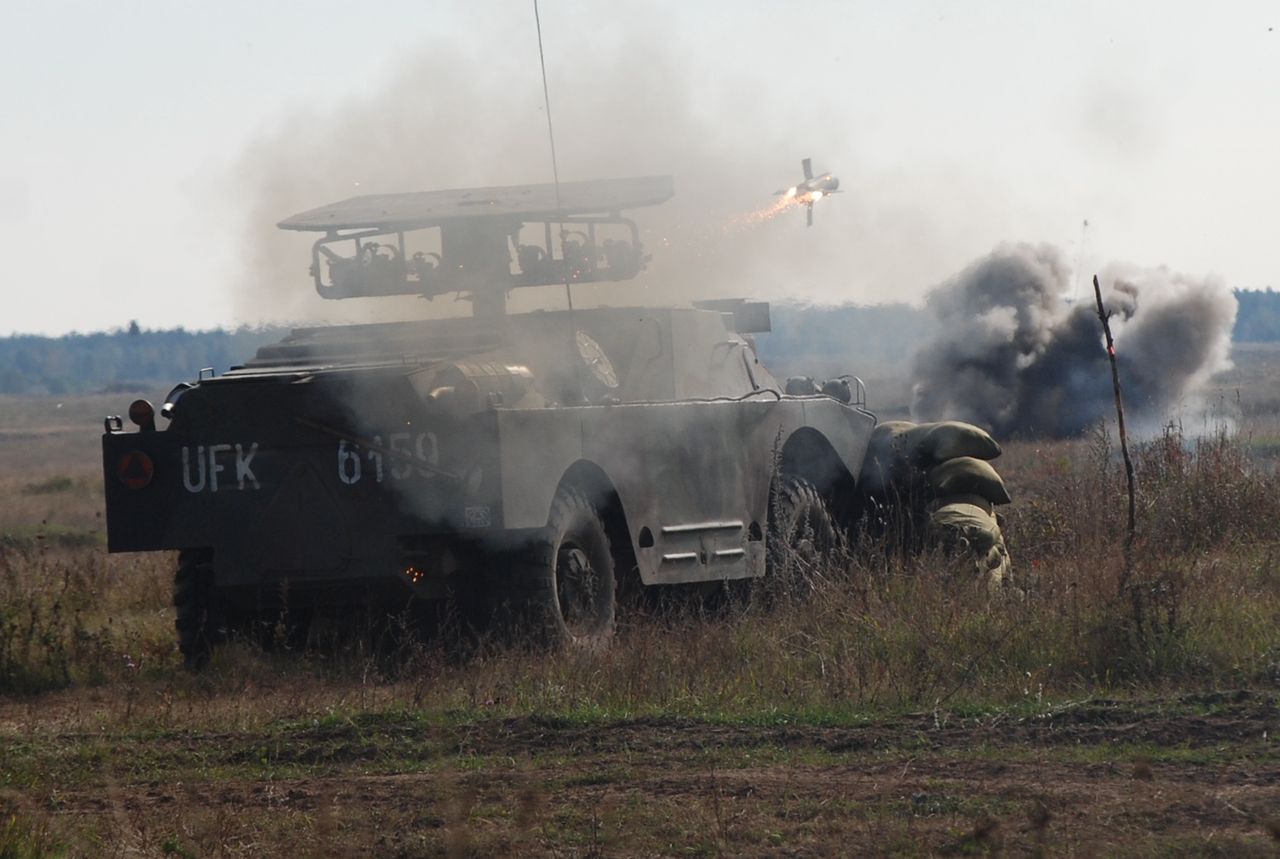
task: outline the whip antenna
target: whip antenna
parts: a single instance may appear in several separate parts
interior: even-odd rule
[[[555,142],[551,110],[549,102],[549,93],[538,6],[538,0],[533,0],[533,4],[537,34],[544,98],[544,106],[546,114],[553,172],[554,187],[557,215],[563,217]],[[560,237],[562,264],[564,271],[564,282],[569,311],[573,311],[573,306],[568,265],[564,250],[564,232],[563,221],[558,224]]]
[[[1081,231],[1081,237],[1078,249],[1075,284],[1071,297],[1072,303],[1080,298],[1080,288],[1083,272],[1086,244],[1088,234],[1089,222],[1087,218],[1083,220]]]

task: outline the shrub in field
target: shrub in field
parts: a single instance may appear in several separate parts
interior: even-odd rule
[[[1136,446],[1134,456],[1138,490],[1138,522],[1132,570],[1124,570],[1121,550],[1126,526],[1123,472],[1105,433],[1099,430],[1072,455],[1040,462],[1030,499],[1010,509],[1007,531],[1040,605],[1061,605],[1080,634],[1078,651],[1088,653],[1087,676],[1104,680],[1205,678],[1215,669],[1262,658],[1260,628],[1277,608],[1275,587],[1261,587],[1251,572],[1260,553],[1269,559],[1280,515],[1280,482],[1270,468],[1259,467],[1240,438],[1224,432],[1188,439],[1177,426],[1169,426],[1157,437]]]
[[[1217,548],[1234,543],[1247,543],[1274,538],[1280,515],[1280,481],[1252,460],[1246,445],[1225,430],[1188,440],[1179,427],[1170,424],[1159,437],[1138,447],[1135,467],[1140,483],[1140,519],[1145,525],[1143,537],[1148,544],[1172,551],[1189,552]]]
[[[1136,445],[1134,456],[1138,488],[1138,544],[1141,555],[1194,552],[1275,539],[1280,507],[1280,478],[1251,459],[1247,445],[1226,431],[1188,439],[1178,427],[1170,425],[1155,439]],[[1028,442],[1013,450],[1025,496],[1008,509],[1009,531],[1020,558],[1036,559],[1113,553],[1125,529],[1125,485],[1122,467],[1104,430],[1096,429],[1085,444],[1066,444],[1033,452]]]
[[[3,805],[0,805],[0,859],[38,859],[65,855],[66,851],[65,847],[53,833],[47,818],[37,822],[15,813],[4,813]]]
[[[45,495],[65,492],[73,488],[74,484],[72,478],[62,475],[58,475],[39,481],[25,484],[22,488],[22,493],[26,495]]]
[[[99,683],[136,675],[143,664],[163,664],[170,661],[172,620],[167,611],[169,574],[154,558],[126,565],[121,558],[108,558],[99,547],[67,549],[39,545],[33,546],[0,545],[0,693],[32,693],[65,686],[74,682]]]

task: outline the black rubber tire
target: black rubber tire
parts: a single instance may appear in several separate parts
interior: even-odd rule
[[[548,524],[533,542],[515,553],[505,585],[506,594],[497,594],[511,604],[518,636],[541,646],[589,650],[606,649],[615,633],[616,599],[616,565],[607,531],[597,508],[579,489],[560,488],[552,503]]]
[[[768,577],[774,587],[791,596],[802,596],[830,573],[841,549],[839,533],[827,502],[810,481],[792,474],[782,474],[771,491],[768,530],[766,541]]]
[[[180,552],[174,583],[173,602],[176,611],[175,620],[179,650],[188,669],[198,670],[207,664],[212,648],[225,639],[225,622],[219,609],[213,578],[212,556],[209,551],[188,549]]]

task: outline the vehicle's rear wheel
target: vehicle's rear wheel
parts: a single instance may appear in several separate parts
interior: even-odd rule
[[[590,650],[606,648],[614,634],[616,583],[615,563],[606,529],[597,507],[580,491],[566,487],[558,491],[552,505],[548,525],[532,543],[517,553],[507,585],[519,625],[527,636],[540,644]]]
[[[188,549],[180,552],[174,583],[173,600],[179,649],[187,669],[199,670],[207,664],[214,648],[232,640],[246,642],[262,650],[292,649],[299,650],[305,646],[315,606],[298,594],[290,595],[284,586],[268,594],[251,594],[216,588],[214,580],[212,552],[205,549]]]
[[[213,578],[212,555],[208,550],[187,549],[180,552],[174,583],[173,601],[176,611],[175,624],[180,652],[188,669],[197,670],[207,663],[213,646],[225,639],[225,621],[218,607]]]
[[[840,545],[839,534],[826,501],[810,481],[792,474],[782,474],[771,494],[766,548],[771,586],[787,596],[802,597],[829,575],[839,557]]]

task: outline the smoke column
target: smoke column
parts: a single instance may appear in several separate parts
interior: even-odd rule
[[[1060,250],[1048,245],[1002,245],[929,293],[926,305],[939,321],[938,335],[912,358],[913,416],[920,420],[960,419],[984,426],[1002,436],[1073,436],[1112,414],[1113,402],[1107,358],[1093,300],[1066,304],[1072,276]],[[1137,426],[1156,424],[1187,401],[1212,374],[1229,367],[1230,337],[1237,310],[1236,300],[1226,285],[1214,279],[1195,279],[1166,270],[1113,265],[1101,274],[1104,302],[1110,312],[1126,406]]]

